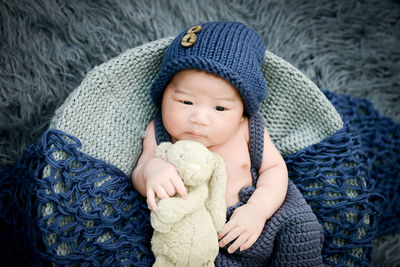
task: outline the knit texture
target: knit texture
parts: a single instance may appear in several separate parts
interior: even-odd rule
[[[400,57],[398,46],[398,17],[400,6],[397,1],[333,1],[327,0],[317,1],[213,1],[105,1],[93,2],[72,0],[56,6],[53,1],[23,1],[2,1],[0,12],[4,25],[1,45],[2,71],[8,74],[1,76],[2,96],[0,116],[2,135],[0,166],[11,166],[22,154],[22,148],[28,144],[39,140],[55,110],[80,83],[89,70],[131,48],[152,40],[176,34],[190,23],[223,19],[240,20],[255,29],[262,36],[270,51],[280,56],[301,70],[321,88],[325,88],[334,92],[369,98],[380,112],[400,122],[399,87],[398,64]],[[375,244],[373,253],[377,266],[394,266],[400,262],[400,235],[392,235],[384,239],[385,246]],[[9,248],[12,242],[5,237],[0,247]],[[382,154],[376,164],[384,166],[386,157]],[[382,125],[382,129],[386,129],[388,125]]]
[[[215,266],[227,266],[225,267],[237,266],[323,266],[321,250],[324,238],[322,232],[322,228],[315,215],[293,182],[289,181],[288,191],[284,202],[280,208],[266,224],[258,240],[249,249],[242,251],[236,251],[231,254],[227,252],[228,246],[220,249],[220,252],[215,261]],[[254,186],[242,188],[239,195],[240,202],[233,206],[228,208],[227,213],[227,221],[231,217],[235,209],[245,204],[255,190]]]
[[[141,141],[144,135],[145,128],[156,114],[156,109],[149,96],[149,89],[159,70],[164,52],[173,39],[169,38],[152,42],[127,51],[90,71],[80,86],[74,90],[64,103],[56,112],[49,127],[73,134],[82,141],[81,151],[116,166],[129,176],[132,171],[141,153]],[[286,155],[317,142],[334,133],[342,127],[342,121],[339,115],[324,95],[305,75],[285,61],[266,50],[264,61],[261,68],[269,89],[267,100],[260,104],[260,112],[264,118],[271,137],[282,154]]]
[[[93,216],[82,212],[76,214],[76,209],[85,211],[83,202],[74,202],[67,196],[75,196],[74,200],[97,199],[89,202],[98,205],[95,214],[100,225],[107,225],[104,229],[113,229],[104,240],[124,240],[124,234],[114,227],[124,216],[118,216],[116,220],[108,220],[105,212],[110,205],[100,204],[112,199],[104,196],[107,191],[88,190],[96,181],[83,178],[101,168],[100,174],[110,169],[104,166],[115,166],[127,175],[131,172],[141,152],[141,140],[146,126],[157,113],[147,93],[160,67],[162,56],[171,39],[162,39],[128,51],[91,71],[81,85],[69,97],[56,113],[52,121],[51,127],[73,134],[64,141],[75,143],[73,147],[67,145],[51,153],[40,144],[31,147],[30,153],[16,165],[20,169],[2,169],[2,207],[2,211],[15,209],[19,205],[28,211],[36,210],[38,220],[52,218],[39,226],[30,228],[33,233],[25,233],[33,240],[43,240],[43,249],[50,260],[58,264],[73,263],[82,252],[79,248],[86,247],[101,251],[96,258],[87,258],[90,263],[100,262],[100,255],[117,252],[115,247],[109,250],[101,243],[103,232],[94,232],[95,238],[86,238],[85,232],[95,230],[89,226]],[[264,118],[269,132],[277,147],[286,157],[291,176],[323,226],[325,237],[323,254],[324,262],[333,265],[343,263],[356,266],[359,262],[368,263],[371,244],[374,236],[373,225],[375,221],[373,205],[368,198],[371,194],[372,186],[367,172],[368,168],[359,143],[355,143],[353,128],[347,126],[335,134],[343,125],[339,115],[328,100],[310,80],[289,64],[273,54],[266,52],[262,70],[269,87],[269,98],[260,105],[260,113]],[[16,173],[23,173],[43,186],[40,194],[26,189],[30,183],[20,183],[20,191],[9,181],[21,176]],[[2,222],[7,222],[8,229],[18,228],[14,232],[24,233],[23,226],[11,222],[23,222],[27,225],[33,225],[24,216],[14,217],[8,213],[1,213]],[[72,205],[75,211],[67,217],[67,224],[62,223],[66,204]],[[65,232],[76,224],[77,228],[68,233],[81,233],[84,239],[70,238]],[[52,132],[50,144],[64,143],[58,136],[66,135]],[[373,125],[379,125],[378,120],[371,118],[371,123],[366,129],[372,133],[376,131]],[[135,237],[149,238],[140,227]],[[140,256],[147,253],[136,253],[130,256],[140,262]],[[40,203],[24,202],[28,195]],[[133,215],[133,221],[143,219],[145,215]],[[38,205],[53,207],[47,210],[37,209]],[[118,205],[112,204],[115,214],[119,214]],[[96,184],[100,188],[113,183],[111,178],[110,183]],[[365,140],[370,140],[373,134],[364,134]],[[134,223],[132,231],[143,224]],[[71,170],[83,172],[72,176]],[[117,194],[112,200],[117,201],[122,196]],[[344,105],[346,111],[353,104]],[[14,197],[10,203],[9,191]],[[360,118],[367,115],[359,111]],[[357,120],[360,126],[365,119]],[[70,203],[59,201],[68,198]],[[382,177],[391,177],[386,175],[382,169]],[[393,219],[393,212],[386,216]],[[37,243],[28,241],[27,246]],[[386,147],[382,143],[382,154]],[[350,184],[347,190],[342,186]],[[16,192],[30,192],[20,195]],[[48,140],[48,136],[44,136],[42,140]],[[371,149],[372,157],[376,149]],[[10,240],[16,237],[9,234]],[[391,207],[398,207],[395,202]],[[393,180],[391,186],[397,185]],[[75,161],[79,154],[79,161]]]
[[[280,208],[268,221],[256,242],[248,249],[242,252],[238,250],[232,254],[227,253],[228,245],[220,249],[220,252],[215,262],[217,266],[281,266],[285,264],[301,266],[322,266],[322,253],[323,237],[322,228],[310,207],[292,181],[289,181],[288,190],[285,200]],[[253,181],[252,186],[242,188],[239,194],[239,203],[227,208],[227,220],[228,222],[235,209],[247,203],[247,202],[255,190],[263,157],[264,147],[264,122],[262,117],[256,113],[249,120],[250,142],[249,146],[251,162],[251,170]],[[160,115],[158,116],[155,131],[157,142],[168,142],[170,137],[163,127]]]
[[[376,234],[376,219],[378,212],[379,204],[373,200],[378,197],[374,189],[374,182],[370,177],[370,165],[356,129],[347,122],[341,130],[317,144],[311,146],[285,157],[290,177],[299,189],[322,225],[324,232],[325,240],[323,252],[324,263],[333,266],[368,266],[371,261],[371,250],[372,242]]]
[[[53,262],[59,266],[75,265],[84,266],[150,266],[154,259],[150,246],[152,230],[146,201],[133,189],[130,178],[113,166],[79,151],[82,144],[76,137],[55,130],[50,130],[44,133],[39,143],[29,146],[21,159],[17,161],[13,169],[7,170],[0,170],[2,187],[0,192],[1,200],[0,204],[1,210],[0,217],[8,230],[9,241],[24,245],[15,253],[35,266],[40,266],[45,261]],[[10,258],[10,262],[17,261]]]
[[[150,266],[152,261],[149,241],[151,236],[146,206],[142,197],[132,191],[130,181],[113,166],[82,153],[79,140],[72,136],[58,131],[49,131],[43,137],[40,143],[31,145],[27,150],[22,159],[18,160],[13,168],[0,168],[1,185],[0,194],[0,217],[3,225],[2,236],[7,238],[11,246],[19,245],[15,253],[21,258],[39,264],[46,260],[50,260],[59,265],[85,262],[89,265],[96,265],[113,262],[136,262],[134,266]],[[380,120],[386,118],[374,118],[372,105],[367,105],[363,100],[332,94],[330,98],[341,103],[342,114],[347,114],[355,106],[363,106],[372,113],[359,112],[357,116],[362,120],[352,121],[353,128],[347,122],[343,129],[319,143],[306,148],[285,158],[291,178],[300,190],[323,226],[325,239],[322,255],[325,264],[333,266],[342,265],[352,266],[369,265],[371,252],[371,242],[376,237],[374,224],[382,218],[376,214],[376,206],[370,198],[387,188],[373,187],[374,181],[369,178],[370,167],[363,148],[374,143],[374,138],[369,138],[381,127]],[[398,198],[387,198],[384,206],[385,218],[390,218],[394,228],[399,227]],[[298,251],[293,246],[300,244],[298,239],[291,235],[293,243],[283,239],[277,243],[277,250]],[[399,180],[382,171],[379,184],[399,188]],[[365,129],[362,144],[356,130],[363,128],[363,121],[376,122]],[[399,124],[385,122],[387,126],[394,126],[397,130],[381,136],[388,139],[399,134]],[[241,200],[252,192],[251,188],[241,191]],[[373,163],[376,167],[391,160],[381,157],[382,162]],[[399,164],[392,164],[394,173],[400,173]],[[52,168],[48,175],[41,175],[45,168]],[[11,257],[9,247],[4,247],[4,252]],[[58,151],[63,155],[63,159],[56,157]],[[398,139],[393,139],[391,144],[398,144]],[[290,222],[289,218],[280,222],[284,224]],[[296,232],[296,227],[292,225],[288,228]],[[382,144],[380,153],[387,148]],[[123,240],[133,240],[126,244]],[[92,253],[96,253],[97,257],[91,257]],[[118,226],[126,230],[121,232]]]
[[[250,29],[244,24],[236,22],[212,22],[210,23],[200,24],[201,27],[196,34],[193,33],[195,40],[191,46],[186,47],[181,44],[181,40],[190,32],[192,27],[188,28],[176,37],[172,42],[165,53],[160,70],[152,86],[150,91],[153,101],[157,107],[161,107],[162,96],[165,88],[172,77],[178,72],[185,69],[195,69],[204,70],[218,75],[224,78],[232,84],[239,92],[243,100],[245,108],[245,112],[249,115],[255,114],[259,109],[259,103],[265,99],[267,95],[267,87],[260,66],[264,58],[265,50],[265,46],[262,40],[257,33]]]
[[[149,229],[148,212],[144,200],[132,189],[130,180],[113,166],[81,152],[83,146],[76,137],[57,131],[48,131],[42,138],[41,142],[31,145],[23,156],[12,168],[0,168],[0,213],[2,242],[8,244],[3,247],[3,252],[11,262],[27,262],[38,265],[48,260],[60,265],[79,263],[84,266],[90,266],[131,263],[135,266],[150,266],[153,261],[150,248],[151,229]],[[340,131],[318,143],[285,157],[291,177],[322,225],[325,237],[322,254],[324,263],[329,266],[353,266],[370,265],[371,243],[377,235],[375,226],[377,221],[388,220],[392,229],[399,229],[399,198],[393,197],[400,185],[398,177],[391,175],[400,173],[398,150],[392,149],[398,147],[400,126],[387,118],[379,116],[368,101],[351,97],[328,94],[333,103],[339,103],[338,108],[344,118],[350,116],[357,119],[348,121]],[[276,240],[276,251],[282,250],[288,255],[289,251],[297,251],[297,245],[301,244],[301,230],[306,222],[284,227],[297,235],[280,234],[285,238]],[[383,204],[384,214],[377,214],[374,200],[377,192],[383,192],[387,198]],[[373,188],[374,181],[369,175],[375,173],[380,180]],[[372,163],[372,171],[369,159],[381,159]],[[291,222],[289,218],[281,221],[283,224]],[[242,196],[252,192],[244,189]],[[50,170],[47,175],[42,174],[46,168]],[[282,261],[276,255],[277,265]],[[358,129],[362,129],[361,142]],[[385,133],[384,126],[391,130]],[[383,163],[389,168],[381,168]]]
[[[400,231],[400,128],[400,124],[395,122],[390,118],[382,115],[377,111],[369,100],[343,95],[339,95],[326,91],[325,93],[330,100],[340,113],[343,119],[353,126],[360,138],[361,143],[371,166],[369,173],[372,180],[375,184],[375,192],[383,196],[386,201],[382,205],[379,216],[377,218],[377,235],[380,236],[391,232]]]

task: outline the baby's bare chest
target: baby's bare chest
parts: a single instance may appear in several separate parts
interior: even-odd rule
[[[224,159],[226,167],[227,178],[226,193],[226,203],[228,207],[238,202],[238,194],[241,189],[246,186],[250,186],[252,183],[251,170],[250,172],[251,164],[249,151],[248,136],[245,128],[243,131],[238,131],[230,140],[223,145],[216,148],[212,150],[217,153]]]

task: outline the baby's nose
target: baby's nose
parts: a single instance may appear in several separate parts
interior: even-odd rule
[[[200,108],[199,108],[195,110],[190,114],[190,122],[193,123],[200,125],[204,125],[204,126],[209,124],[209,112],[204,109]]]

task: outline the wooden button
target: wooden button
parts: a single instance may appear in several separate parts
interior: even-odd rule
[[[181,41],[181,45],[185,47],[189,47],[193,45],[194,45],[197,40],[197,35],[192,32],[187,33],[184,37],[183,37]]]
[[[200,32],[202,30],[202,26],[201,25],[198,25],[191,27],[188,31],[186,35],[182,38],[181,43],[181,45],[185,47],[189,47],[193,45],[194,45],[197,40],[197,38],[196,34]]]
[[[194,33],[198,33],[202,30],[202,26],[201,25],[197,25],[192,27],[188,30],[188,33],[192,32]]]

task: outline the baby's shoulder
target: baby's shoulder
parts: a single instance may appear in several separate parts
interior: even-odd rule
[[[154,120],[153,120],[146,126],[144,138],[154,138],[155,140],[155,129]]]
[[[157,146],[156,141],[155,130],[154,121],[151,121],[147,126],[145,130],[145,132],[143,142],[143,149],[148,148],[153,149]]]
[[[147,126],[145,131],[147,132],[153,130],[154,132],[154,120],[152,120]]]

